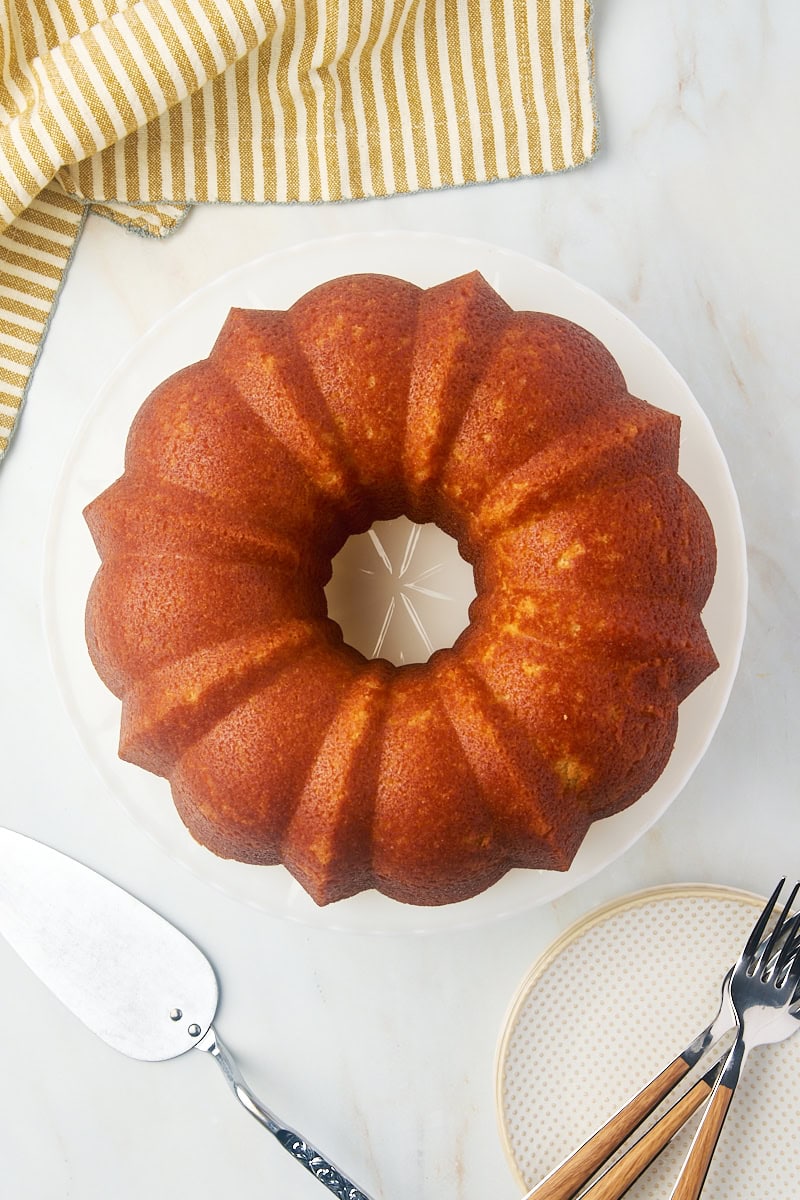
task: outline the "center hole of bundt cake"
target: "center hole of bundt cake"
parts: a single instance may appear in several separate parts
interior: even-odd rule
[[[369,658],[385,658],[397,665],[426,661],[435,650],[450,647],[469,622],[468,609],[476,594],[472,567],[461,557],[456,541],[433,524],[416,525],[404,516],[394,520],[376,522],[368,532],[351,536],[333,560],[333,575],[326,588],[329,616],[341,626],[345,641]]]

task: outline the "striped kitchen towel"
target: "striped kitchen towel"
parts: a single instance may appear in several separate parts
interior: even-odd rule
[[[164,236],[195,202],[307,202],[371,197],[560,171],[584,163],[597,148],[588,0],[78,0],[0,0],[0,457],[7,448],[61,283],[87,210],[144,233]]]

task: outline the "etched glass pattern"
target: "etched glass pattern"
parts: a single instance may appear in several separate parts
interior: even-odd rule
[[[468,622],[468,608],[476,593],[472,568],[460,555],[455,541],[433,524],[418,525],[402,516],[393,521],[375,523],[368,532],[351,537],[334,560],[332,578],[326,589],[329,614],[341,626],[346,641],[371,659],[382,657],[398,665],[426,661],[435,650],[451,646]]]

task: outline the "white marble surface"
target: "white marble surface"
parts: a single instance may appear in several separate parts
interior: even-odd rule
[[[593,164],[564,176],[336,207],[199,210],[163,245],[140,240],[96,219],[87,224],[41,359],[18,436],[0,472],[2,650],[0,820],[93,864],[171,918],[206,949],[223,983],[218,1024],[255,1088],[280,1114],[306,1131],[381,1200],[511,1198],[518,1194],[498,1137],[494,1107],[494,1051],[508,1003],[527,967],[555,934],[600,902],[660,882],[713,881],[765,892],[780,873],[800,870],[797,709],[800,698],[797,537],[800,413],[795,356],[800,294],[795,70],[800,12],[792,0],[643,4],[638,0],[595,0],[595,28],[602,148]],[[107,793],[78,741],[55,689],[40,619],[43,540],[54,486],[70,442],[102,381],[153,321],[217,274],[266,251],[328,234],[385,228],[441,231],[492,241],[556,266],[608,298],[664,350],[704,407],[728,458],[741,502],[748,542],[751,601],[742,663],[726,714],[704,761],[666,816],[612,867],[552,905],[472,931],[383,939],[308,929],[250,910],[174,866]],[[2,944],[0,948],[0,1167],[3,1195],[22,1200],[86,1200],[263,1195],[303,1199],[326,1194],[238,1109],[206,1056],[190,1055],[163,1065],[142,1065],[116,1054],[79,1027]]]

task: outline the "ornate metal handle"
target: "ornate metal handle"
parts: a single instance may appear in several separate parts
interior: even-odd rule
[[[249,1113],[274,1135],[287,1152],[340,1200],[372,1200],[369,1196],[359,1188],[313,1146],[292,1129],[285,1126],[269,1111],[253,1093],[242,1076],[236,1063],[230,1052],[221,1040],[212,1026],[197,1043],[196,1047],[209,1053],[216,1059],[237,1099]]]

